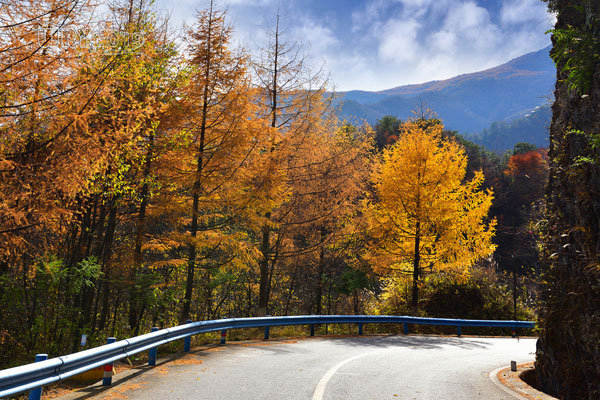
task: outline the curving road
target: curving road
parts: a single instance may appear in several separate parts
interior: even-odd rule
[[[501,390],[490,380],[489,372],[499,367],[509,365],[512,359],[520,363],[534,360],[535,339],[490,338],[476,337],[398,336],[364,336],[360,337],[319,337],[295,340],[242,343],[193,351],[184,357],[161,361],[154,369],[145,368],[114,376],[114,387],[107,390],[94,386],[62,398],[65,399],[201,399],[344,399],[482,399],[489,400],[514,399],[511,395]]]

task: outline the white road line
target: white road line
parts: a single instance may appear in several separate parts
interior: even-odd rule
[[[323,398],[326,386],[329,381],[338,370],[345,365],[359,358],[367,356],[376,353],[381,352],[381,350],[360,354],[342,361],[337,364],[327,371],[325,375],[321,378],[316,387],[313,393],[312,400],[323,400]]]

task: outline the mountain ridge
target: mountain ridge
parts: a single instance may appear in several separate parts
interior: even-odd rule
[[[385,115],[393,115],[404,120],[422,103],[435,111],[444,122],[447,128],[468,136],[478,134],[495,122],[512,120],[523,117],[537,107],[546,105],[552,97],[556,76],[556,69],[549,55],[550,46],[540,50],[522,55],[498,66],[474,73],[462,74],[452,78],[416,84],[399,86],[379,91],[363,91],[357,90],[338,93],[341,111],[341,117],[351,121],[364,120],[372,124]]]

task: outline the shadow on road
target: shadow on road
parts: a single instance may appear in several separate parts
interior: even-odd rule
[[[483,349],[488,348],[492,345],[485,341],[475,338],[464,338],[452,337],[430,336],[395,335],[393,336],[362,336],[342,338],[332,338],[334,344],[339,341],[340,344],[345,346],[349,345],[368,348],[380,348],[405,347],[423,349],[436,349],[447,346],[451,346],[463,349]]]
[[[197,358],[199,365],[204,360],[216,355],[215,353],[225,348],[225,346],[215,345],[192,349],[188,352],[184,353],[180,352],[161,357],[157,362],[155,366],[150,366],[146,364],[127,368],[114,375],[110,386],[104,386],[101,381],[94,384],[74,391],[58,398],[61,400],[81,400],[93,398],[99,398],[104,392],[111,391],[111,398],[126,399],[126,394],[129,390],[138,388],[139,384],[134,385],[129,382],[146,374],[164,367],[169,367],[177,364],[183,359]]]

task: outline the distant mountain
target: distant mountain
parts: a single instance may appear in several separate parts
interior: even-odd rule
[[[366,120],[372,124],[385,115],[392,115],[405,120],[421,103],[436,111],[447,128],[466,135],[481,134],[484,129],[489,129],[493,123],[521,118],[541,106],[548,104],[552,98],[556,76],[555,66],[549,55],[550,46],[541,50],[523,55],[497,67],[474,73],[461,75],[447,80],[435,81],[414,85],[401,86],[379,92],[357,91],[339,92],[341,105],[341,117],[351,121]]]

